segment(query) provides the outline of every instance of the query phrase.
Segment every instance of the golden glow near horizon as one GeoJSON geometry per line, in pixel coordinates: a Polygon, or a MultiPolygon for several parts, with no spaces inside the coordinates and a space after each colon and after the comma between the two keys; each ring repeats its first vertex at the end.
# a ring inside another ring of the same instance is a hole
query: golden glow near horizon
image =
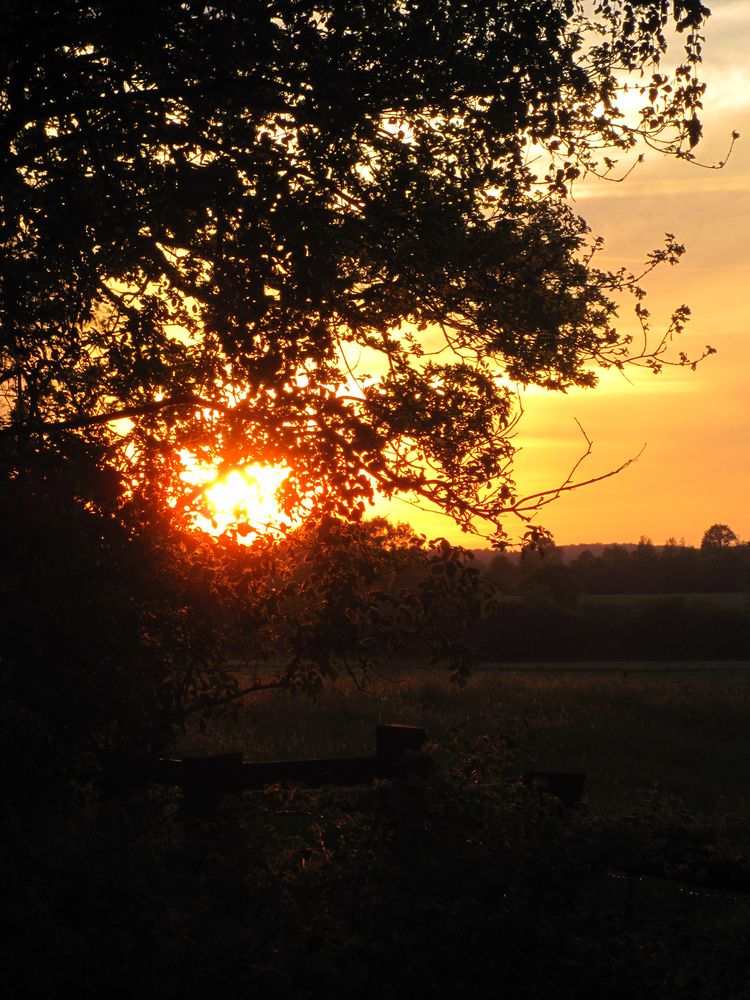
{"type": "MultiPolygon", "coordinates": [[[[750,62],[750,3],[746,0],[718,0],[707,23],[702,74],[707,84],[703,110],[704,140],[695,150],[700,162],[709,165],[723,161],[734,129],[742,135],[724,169],[707,169],[646,150],[646,158],[622,184],[590,179],[576,187],[574,205],[607,244],[598,264],[604,268],[637,267],[670,231],[688,250],[677,268],[660,268],[646,283],[654,333],[666,327],[673,309],[685,302],[692,309],[692,320],[674,345],[674,354],[700,355],[707,343],[719,350],[693,371],[669,367],[656,377],[647,372],[606,373],[597,388],[561,394],[527,390],[523,395],[524,413],[514,442],[520,450],[515,464],[518,489],[527,495],[561,483],[585,447],[576,419],[594,442],[593,452],[578,473],[583,480],[610,471],[645,448],[639,460],[618,476],[569,494],[542,510],[537,520],[551,530],[557,543],[637,541],[642,534],[659,544],[671,536],[698,545],[705,529],[715,522],[728,523],[740,538],[750,539],[750,306],[750,62]]],[[[483,544],[455,528],[447,518],[398,501],[378,504],[376,512],[409,522],[419,531],[473,547],[483,544]]],[[[635,317],[623,307],[619,322],[622,331],[636,331],[635,317]]],[[[510,517],[507,528],[515,537],[524,533],[522,523],[510,517]]]]}

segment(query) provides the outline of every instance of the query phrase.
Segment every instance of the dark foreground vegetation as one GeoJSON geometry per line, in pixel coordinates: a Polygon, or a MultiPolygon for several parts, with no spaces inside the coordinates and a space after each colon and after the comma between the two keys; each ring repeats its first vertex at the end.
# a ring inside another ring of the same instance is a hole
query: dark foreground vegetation
{"type": "MultiPolygon", "coordinates": [[[[431,501],[467,530],[479,523],[499,547],[508,542],[509,518],[522,518],[530,543],[548,537],[528,520],[574,481],[523,498],[514,484],[515,382],[559,390],[596,383],[595,368],[694,366],[705,357],[669,352],[690,313],[684,304],[652,329],[640,280],[685,252],[672,234],[634,272],[599,268],[601,245],[567,197],[587,174],[626,178],[643,144],[687,162],[697,157],[703,89],[699,75],[706,8],[697,0],[607,0],[594,6],[575,0],[341,3],[335,0],[160,0],[9,0],[0,35],[0,544],[1,995],[15,1000],[66,998],[366,998],[741,997],[748,980],[746,887],[746,812],[737,804],[704,815],[653,785],[649,804],[628,819],[595,804],[571,814],[518,780],[534,706],[510,712],[515,724],[444,727],[405,780],[345,789],[270,788],[223,802],[211,816],[192,815],[169,787],[107,798],[101,787],[102,758],[116,751],[164,756],[189,741],[228,750],[230,719],[250,732],[252,711],[286,735],[294,696],[305,707],[343,677],[358,690],[381,662],[430,659],[461,683],[479,658],[677,655],[684,634],[693,655],[737,655],[746,611],[721,619],[717,606],[589,611],[558,569],[501,590],[459,551],[363,516],[375,491],[431,501]],[[185,478],[192,462],[224,475],[258,462],[288,468],[279,499],[293,529],[272,538],[249,518],[215,540],[190,529],[194,515],[209,512],[203,488],[185,478]],[[672,875],[709,887],[697,908],[654,877],[672,875]],[[614,325],[630,301],[638,337],[614,325]]],[[[698,697],[679,710],[684,722],[706,707],[698,697]]],[[[347,751],[332,714],[326,718],[337,750],[347,751]]],[[[628,730],[635,744],[645,707],[628,730]]],[[[723,735],[737,718],[724,706],[723,735]]]]}
{"type": "Polygon", "coordinates": [[[362,750],[372,737],[371,722],[389,712],[403,721],[428,720],[436,737],[404,781],[341,789],[274,788],[225,800],[211,817],[185,815],[175,790],[153,790],[126,800],[102,801],[93,785],[71,770],[64,785],[6,786],[3,995],[14,998],[78,996],[349,998],[353,997],[580,997],[739,998],[747,996],[750,818],[737,771],[748,772],[747,685],[743,675],[712,685],[710,678],[602,675],[481,674],[462,692],[434,671],[390,677],[364,693],[338,687],[314,702],[282,692],[239,708],[234,720],[186,732],[183,744],[198,752],[244,745],[261,756],[362,750]],[[529,762],[586,767],[590,777],[590,802],[571,812],[520,784],[519,775],[529,762]],[[706,798],[706,778],[720,786],[706,798]]]}
{"type": "MultiPolygon", "coordinates": [[[[684,619],[668,619],[664,600],[538,593],[539,576],[555,557],[527,556],[527,578],[499,593],[475,561],[443,544],[428,545],[407,529],[379,521],[353,525],[326,518],[278,541],[244,547],[185,534],[155,517],[132,538],[125,528],[63,499],[54,462],[32,489],[19,479],[4,492],[24,530],[7,539],[3,569],[3,955],[2,992],[12,998],[131,996],[136,997],[394,997],[562,997],[574,989],[581,997],[742,997],[746,987],[750,828],[743,775],[747,773],[747,690],[742,669],[721,664],[720,633],[708,633],[716,667],[692,680],[643,672],[646,636],[638,656],[600,673],[476,672],[461,686],[484,641],[496,662],[541,648],[606,661],[616,617],[636,623],[648,608],[674,662],[683,630],[702,613],[746,615],[742,597],[670,597],[684,619]],[[101,752],[122,749],[201,754],[243,750],[247,759],[368,754],[376,721],[423,724],[434,739],[404,782],[321,790],[279,787],[224,800],[213,816],[185,813],[177,789],[151,787],[114,800],[100,794],[101,752]],[[570,812],[519,781],[526,768],[587,771],[589,804],[570,812]],[[450,670],[414,672],[426,652],[450,670]],[[567,648],[560,626],[540,646],[551,621],[569,623],[567,648]],[[46,516],[54,501],[58,522],[46,516]]],[[[622,628],[631,644],[640,633],[622,628]]]]}
{"type": "MultiPolygon", "coordinates": [[[[65,498],[65,466],[47,458],[33,479],[19,477],[6,486],[4,522],[23,528],[7,536],[2,569],[3,661],[3,993],[19,1000],[62,996],[205,997],[405,997],[413,994],[452,997],[587,997],[741,997],[747,980],[748,815],[741,775],[747,772],[747,700],[743,681],[717,672],[694,686],[643,686],[635,657],[594,686],[569,677],[479,672],[461,687],[488,631],[506,662],[519,643],[529,655],[553,616],[571,616],[570,649],[598,649],[585,624],[586,600],[493,589],[491,578],[460,552],[383,521],[350,524],[326,517],[284,537],[245,547],[182,532],[152,513],[147,522],[135,506],[118,523],[65,498]],[[378,720],[424,724],[434,740],[407,780],[343,789],[272,788],[224,801],[212,816],[185,813],[177,790],[153,788],[107,800],[99,786],[102,752],[133,748],[151,753],[243,751],[248,759],[368,753],[378,720]],[[518,780],[527,767],[588,772],[590,804],[569,813],[518,780]],[[451,668],[405,680],[389,667],[397,653],[410,671],[426,654],[451,668]],[[525,634],[508,616],[528,616],[525,634]]],[[[722,599],[690,598],[709,609],[722,610],[722,599]]],[[[726,605],[746,614],[736,594],[726,605]]]]}

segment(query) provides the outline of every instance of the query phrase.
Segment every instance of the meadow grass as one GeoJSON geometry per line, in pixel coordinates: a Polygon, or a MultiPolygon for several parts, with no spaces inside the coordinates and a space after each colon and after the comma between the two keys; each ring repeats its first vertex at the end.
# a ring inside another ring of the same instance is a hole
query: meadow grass
{"type": "Polygon", "coordinates": [[[177,752],[207,753],[241,749],[248,760],[291,759],[373,753],[375,725],[384,721],[425,726],[429,738],[441,743],[460,732],[472,737],[490,736],[508,743],[508,774],[529,769],[586,771],[588,807],[604,815],[636,814],[663,801],[721,824],[723,818],[750,819],[750,665],[629,663],[603,666],[540,665],[481,669],[461,688],[436,667],[401,666],[373,679],[364,691],[347,679],[325,687],[315,698],[300,691],[271,692],[237,707],[233,715],[184,733],[177,752]]]}

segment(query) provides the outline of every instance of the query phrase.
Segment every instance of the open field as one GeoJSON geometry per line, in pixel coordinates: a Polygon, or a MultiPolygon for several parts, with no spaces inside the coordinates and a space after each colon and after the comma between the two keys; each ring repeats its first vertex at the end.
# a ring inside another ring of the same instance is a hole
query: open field
{"type": "Polygon", "coordinates": [[[678,601],[688,606],[706,606],[723,609],[747,609],[750,604],[750,594],[744,591],[738,592],[725,592],[649,594],[636,593],[612,594],[580,594],[578,600],[581,605],[594,607],[611,605],[630,606],[648,603],[661,603],[678,601]]]}
{"type": "Polygon", "coordinates": [[[527,768],[586,771],[588,806],[599,814],[621,815],[665,806],[703,816],[718,824],[750,819],[750,664],[718,662],[640,663],[512,666],[479,670],[462,689],[436,667],[405,667],[374,679],[366,690],[358,690],[348,679],[328,687],[314,699],[300,692],[273,692],[239,707],[232,719],[185,734],[179,750],[196,753],[240,749],[252,760],[367,754],[372,751],[374,726],[382,721],[424,725],[430,738],[442,742],[461,730],[472,736],[488,735],[508,742],[507,771],[520,773],[527,768]]]}

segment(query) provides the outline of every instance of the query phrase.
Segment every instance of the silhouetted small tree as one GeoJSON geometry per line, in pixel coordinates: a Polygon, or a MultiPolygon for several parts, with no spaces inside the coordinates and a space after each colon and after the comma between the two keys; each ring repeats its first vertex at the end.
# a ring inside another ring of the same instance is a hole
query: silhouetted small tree
{"type": "Polygon", "coordinates": [[[728,525],[717,523],[708,528],[705,532],[702,538],[701,545],[701,550],[710,550],[727,548],[738,543],[738,539],[735,533],[728,525]]]}

